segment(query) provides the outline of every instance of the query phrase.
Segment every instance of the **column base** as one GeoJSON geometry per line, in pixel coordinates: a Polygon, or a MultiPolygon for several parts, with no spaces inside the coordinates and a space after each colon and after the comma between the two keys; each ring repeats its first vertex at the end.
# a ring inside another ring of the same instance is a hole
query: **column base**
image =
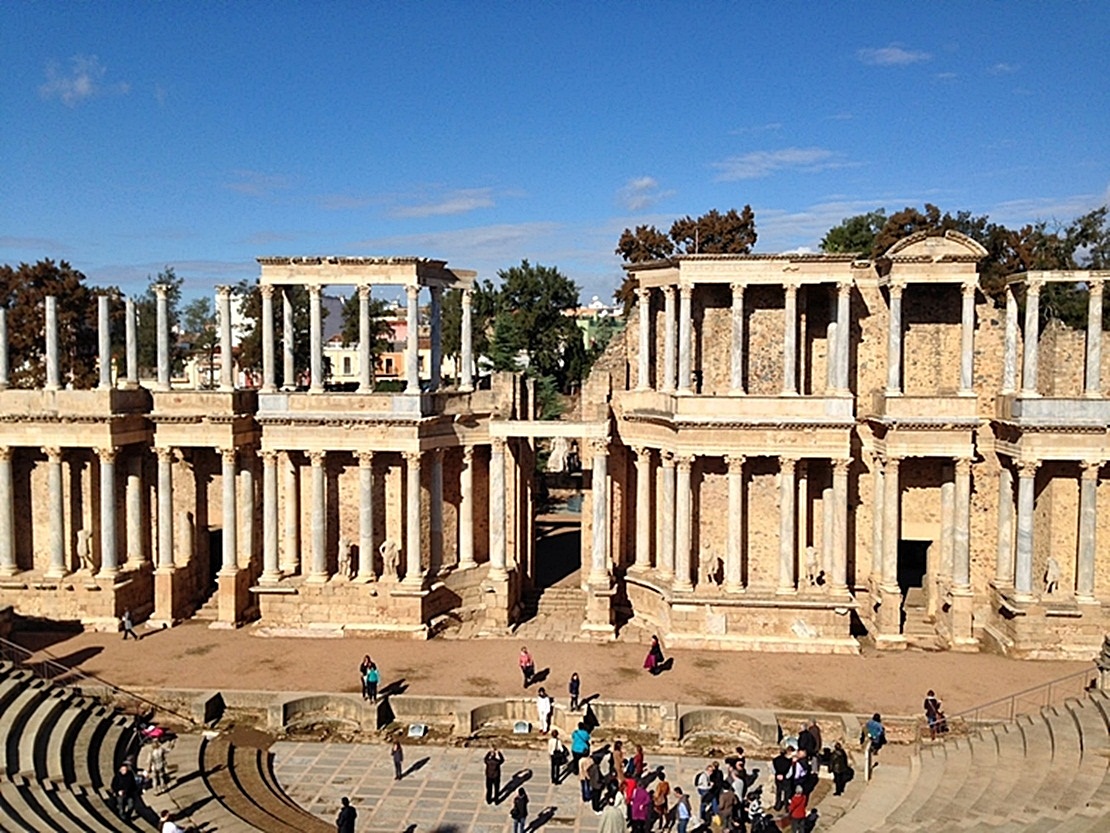
{"type": "Polygon", "coordinates": [[[694,589],[692,582],[688,581],[675,581],[672,588],[674,592],[687,593],[692,593],[694,589]]]}
{"type": "Polygon", "coordinates": [[[978,649],[978,642],[973,635],[973,613],[974,601],[972,592],[969,587],[962,587],[951,590],[951,602],[948,613],[950,618],[950,629],[953,650],[973,651],[978,649]]]}
{"type": "Polygon", "coordinates": [[[376,583],[377,577],[372,574],[358,574],[350,581],[357,584],[365,584],[376,583]]]}
{"type": "Polygon", "coordinates": [[[50,580],[58,580],[64,578],[68,573],[63,566],[62,568],[50,569],[44,573],[44,578],[50,580]]]}
{"type": "Polygon", "coordinates": [[[279,570],[274,572],[263,572],[259,578],[259,584],[266,585],[273,585],[279,583],[282,578],[282,574],[279,570]]]}
{"type": "Polygon", "coordinates": [[[218,606],[218,619],[212,626],[230,628],[237,627],[243,623],[250,601],[249,584],[250,574],[249,570],[237,570],[233,572],[221,572],[218,576],[217,596],[218,606]]]}
{"type": "Polygon", "coordinates": [[[474,391],[474,387],[473,384],[465,384],[459,386],[458,391],[462,393],[469,393],[474,391]]]}
{"type": "Polygon", "coordinates": [[[313,572],[306,577],[305,581],[310,584],[322,584],[327,583],[330,577],[328,573],[324,572],[323,573],[313,572]]]}
{"type": "Polygon", "coordinates": [[[457,570],[467,570],[472,569],[478,566],[476,561],[470,560],[472,561],[460,561],[457,566],[457,570]]]}

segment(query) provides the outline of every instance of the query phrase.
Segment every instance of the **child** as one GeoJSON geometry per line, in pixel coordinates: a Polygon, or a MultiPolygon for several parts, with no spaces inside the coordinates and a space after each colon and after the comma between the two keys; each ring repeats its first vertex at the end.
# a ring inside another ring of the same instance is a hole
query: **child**
{"type": "Polygon", "coordinates": [[[570,698],[570,703],[569,707],[571,711],[575,711],[579,710],[580,681],[578,673],[574,672],[571,676],[568,687],[570,698]]]}

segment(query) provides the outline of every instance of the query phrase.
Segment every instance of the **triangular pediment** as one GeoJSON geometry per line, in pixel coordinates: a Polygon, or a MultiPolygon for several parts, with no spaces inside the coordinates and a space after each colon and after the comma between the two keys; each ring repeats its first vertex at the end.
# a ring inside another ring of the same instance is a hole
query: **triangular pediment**
{"type": "Polygon", "coordinates": [[[927,232],[919,232],[900,240],[888,249],[883,257],[895,261],[929,261],[933,262],[956,261],[979,261],[989,253],[985,248],[969,236],[953,230],[948,230],[943,235],[927,232]]]}

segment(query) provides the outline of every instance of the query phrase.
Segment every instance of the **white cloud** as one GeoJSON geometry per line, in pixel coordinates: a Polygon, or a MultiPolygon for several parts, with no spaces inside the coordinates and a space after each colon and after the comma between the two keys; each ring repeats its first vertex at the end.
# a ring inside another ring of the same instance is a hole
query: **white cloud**
{"type": "Polygon", "coordinates": [[[641,211],[656,204],[661,200],[673,194],[675,192],[660,189],[658,181],[651,176],[641,176],[629,180],[617,193],[618,203],[627,210],[633,212],[641,211]]]}
{"type": "Polygon", "coordinates": [[[881,48],[862,48],[857,51],[856,56],[858,60],[867,65],[884,66],[903,66],[930,60],[932,54],[922,51],[908,50],[896,44],[881,48]]]}
{"type": "Polygon", "coordinates": [[[998,75],[1011,74],[1016,72],[1020,69],[1020,65],[1003,62],[1000,62],[995,64],[988,69],[988,72],[993,75],[998,75]]]}
{"type": "Polygon", "coordinates": [[[782,122],[771,122],[765,124],[738,128],[730,132],[731,135],[741,135],[766,132],[777,132],[783,128],[782,122]]]}
{"type": "Polygon", "coordinates": [[[411,205],[396,207],[389,212],[390,216],[401,218],[417,218],[454,215],[468,213],[475,210],[494,207],[495,203],[492,188],[472,188],[449,191],[433,199],[411,205]]]}
{"type": "Polygon", "coordinates": [[[349,245],[352,250],[370,250],[382,254],[450,257],[451,261],[464,268],[471,268],[466,261],[472,256],[479,257],[484,261],[518,261],[522,257],[530,257],[529,251],[540,238],[552,238],[561,227],[556,222],[531,222],[516,224],[500,224],[443,231],[396,235],[355,241],[349,245]]]}
{"type": "Polygon", "coordinates": [[[325,194],[315,198],[316,203],[321,210],[332,211],[358,210],[367,207],[375,202],[373,198],[349,194],[325,194]]]}
{"type": "Polygon", "coordinates": [[[852,164],[839,159],[837,154],[830,150],[816,147],[804,148],[792,148],[769,151],[756,151],[724,159],[711,165],[718,170],[717,181],[733,181],[766,177],[780,170],[789,169],[811,173],[834,168],[846,167],[852,164]]]}
{"type": "Polygon", "coordinates": [[[232,181],[225,183],[224,187],[234,192],[253,197],[266,197],[290,187],[290,178],[281,174],[269,174],[253,170],[239,169],[231,172],[232,181]]]}
{"type": "Polygon", "coordinates": [[[39,88],[40,95],[45,99],[56,98],[71,108],[84,101],[100,95],[111,94],[121,95],[130,92],[130,85],[124,81],[106,85],[105,80],[107,70],[95,55],[78,55],[71,58],[69,71],[65,73],[57,63],[50,63],[46,69],[46,80],[39,88]]]}
{"type": "Polygon", "coordinates": [[[934,78],[938,80],[947,81],[955,80],[959,77],[957,73],[953,72],[943,72],[935,74],[934,78]]]}

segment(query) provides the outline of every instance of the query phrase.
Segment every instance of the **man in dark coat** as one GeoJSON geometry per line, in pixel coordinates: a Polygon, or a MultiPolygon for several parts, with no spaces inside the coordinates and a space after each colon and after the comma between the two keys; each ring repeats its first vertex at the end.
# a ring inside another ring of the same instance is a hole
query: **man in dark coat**
{"type": "Polygon", "coordinates": [[[793,765],[794,748],[791,746],[777,755],[771,762],[775,781],[775,800],[774,809],[779,812],[793,794],[793,782],[790,776],[793,765]]]}
{"type": "Polygon", "coordinates": [[[484,760],[486,791],[486,804],[494,804],[500,796],[501,768],[505,758],[495,745],[491,745],[490,750],[486,753],[484,760]]]}
{"type": "Polygon", "coordinates": [[[337,816],[336,823],[337,833],[355,833],[355,828],[357,813],[350,803],[349,798],[343,797],[341,801],[342,806],[337,816]]]}
{"type": "Polygon", "coordinates": [[[116,810],[121,819],[129,822],[134,814],[136,801],[138,794],[138,788],[136,780],[128,765],[125,763],[120,766],[118,772],[112,777],[111,789],[116,805],[116,810]]]}

